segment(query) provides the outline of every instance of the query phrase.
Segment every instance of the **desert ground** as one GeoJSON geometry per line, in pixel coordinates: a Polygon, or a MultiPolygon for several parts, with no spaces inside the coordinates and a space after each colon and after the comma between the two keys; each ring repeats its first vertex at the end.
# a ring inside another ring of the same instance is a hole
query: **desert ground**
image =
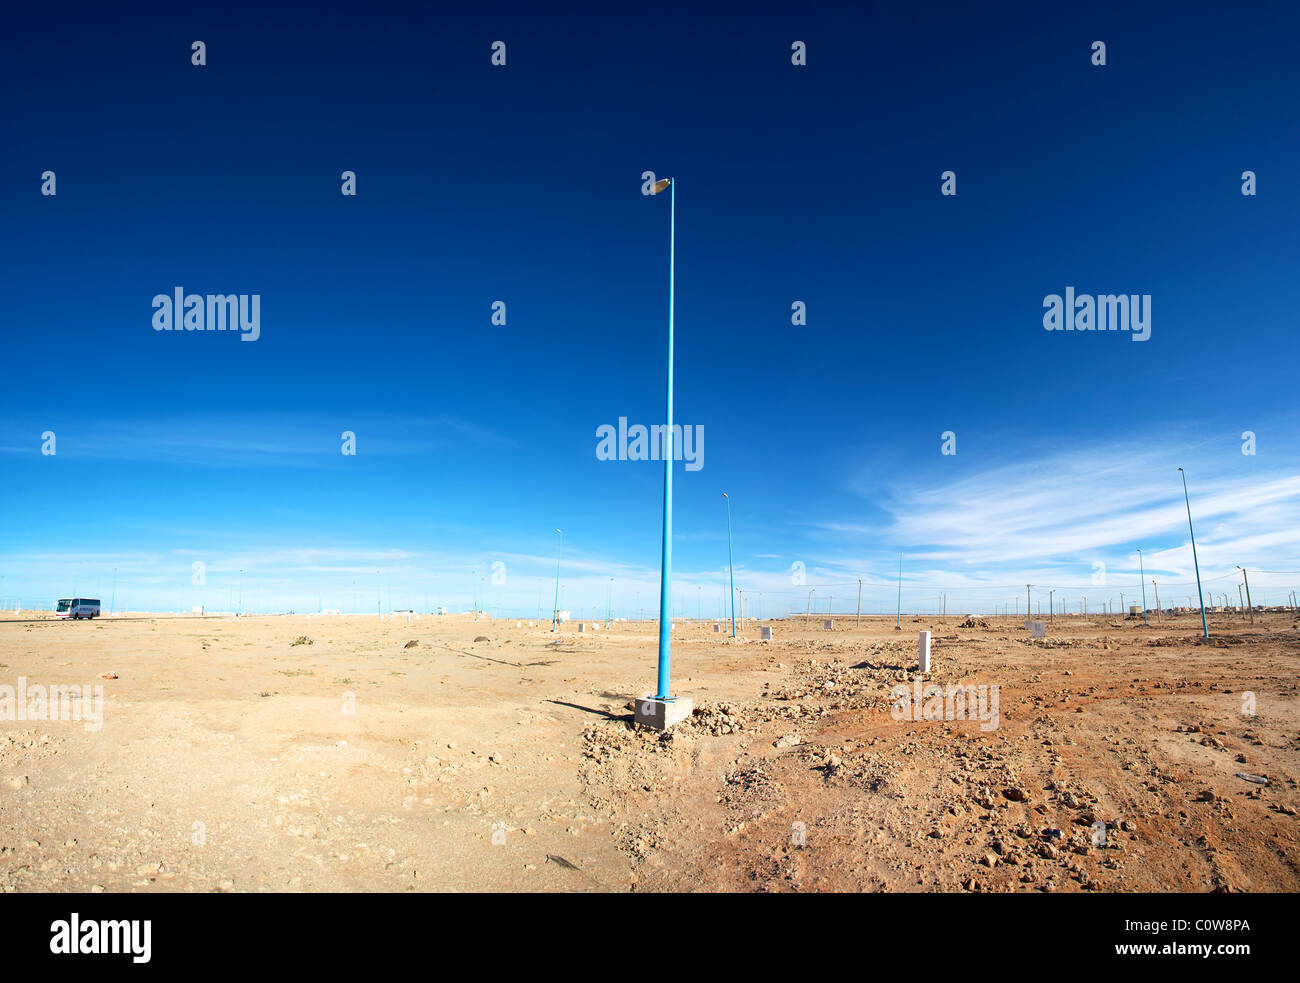
{"type": "Polygon", "coordinates": [[[1014,618],[894,617],[777,620],[769,643],[750,620],[735,640],[706,621],[674,626],[674,686],[696,703],[694,716],[665,734],[633,727],[629,700],[654,688],[657,627],[620,621],[600,629],[454,616],[147,617],[71,622],[11,614],[0,625],[0,686],[103,686],[102,727],[75,720],[0,720],[0,891],[200,891],[1300,891],[1300,619],[1278,611],[1254,619],[1214,614],[1209,643],[1200,640],[1200,617],[1057,616],[1037,640],[1014,618]],[[998,720],[896,719],[894,687],[917,682],[998,687],[998,720]],[[918,630],[933,632],[933,666],[923,677],[915,672],[918,630]]]}

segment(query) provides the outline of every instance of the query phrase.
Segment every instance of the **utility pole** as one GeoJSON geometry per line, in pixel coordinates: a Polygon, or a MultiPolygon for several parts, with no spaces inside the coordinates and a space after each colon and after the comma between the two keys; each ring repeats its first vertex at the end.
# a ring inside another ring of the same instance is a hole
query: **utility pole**
{"type": "Polygon", "coordinates": [[[812,595],[815,591],[815,588],[810,589],[808,596],[808,602],[806,615],[810,620],[811,612],[811,601],[812,595]]]}
{"type": "Polygon", "coordinates": [[[1054,602],[1053,597],[1054,593],[1054,589],[1049,590],[1049,621],[1054,621],[1054,602]]]}
{"type": "Polygon", "coordinates": [[[1242,587],[1239,583],[1238,587],[1239,595],[1239,611],[1243,620],[1245,619],[1245,602],[1242,593],[1242,587]]]}
{"type": "Polygon", "coordinates": [[[1030,594],[1031,585],[1026,585],[1027,595],[1026,620],[1032,618],[1031,593],[1030,594]]]}
{"type": "Polygon", "coordinates": [[[862,583],[861,579],[858,579],[858,590],[857,613],[857,618],[856,625],[860,626],[861,606],[861,587],[862,583]]]}
{"type": "Polygon", "coordinates": [[[1158,593],[1158,583],[1153,579],[1153,587],[1155,591],[1155,597],[1157,618],[1158,624],[1161,619],[1161,610],[1158,593]]]}
{"type": "Polygon", "coordinates": [[[1246,596],[1247,606],[1250,612],[1250,623],[1253,627],[1254,622],[1253,613],[1253,605],[1250,599],[1249,585],[1247,572],[1245,568],[1239,565],[1238,568],[1242,570],[1245,583],[1246,596]]]}

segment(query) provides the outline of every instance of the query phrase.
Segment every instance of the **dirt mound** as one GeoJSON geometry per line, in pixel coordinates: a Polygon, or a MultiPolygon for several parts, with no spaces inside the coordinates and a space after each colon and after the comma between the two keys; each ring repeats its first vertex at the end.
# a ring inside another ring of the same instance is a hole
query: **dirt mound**
{"type": "Polygon", "coordinates": [[[971,628],[990,629],[989,623],[983,619],[970,616],[956,626],[960,628],[973,629],[971,628]]]}

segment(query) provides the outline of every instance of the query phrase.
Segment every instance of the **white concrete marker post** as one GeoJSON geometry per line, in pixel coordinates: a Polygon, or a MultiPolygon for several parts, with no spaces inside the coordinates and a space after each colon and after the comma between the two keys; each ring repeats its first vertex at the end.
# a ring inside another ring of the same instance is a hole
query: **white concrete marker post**
{"type": "Polygon", "coordinates": [[[692,698],[679,696],[671,700],[658,700],[651,694],[647,694],[635,700],[634,720],[636,724],[660,730],[665,730],[690,717],[694,711],[692,698]]]}
{"type": "Polygon", "coordinates": [[[585,623],[579,623],[577,627],[579,633],[585,633],[585,623]]]}
{"type": "Polygon", "coordinates": [[[824,630],[828,631],[833,630],[833,619],[826,619],[824,622],[824,630]]]}
{"type": "Polygon", "coordinates": [[[1029,624],[1032,638],[1045,638],[1045,633],[1046,623],[1042,621],[1031,621],[1029,624]]]}
{"type": "Polygon", "coordinates": [[[760,627],[760,641],[771,641],[773,636],[772,635],[773,629],[769,626],[760,627]]]}
{"type": "Polygon", "coordinates": [[[919,634],[918,657],[918,672],[926,672],[930,671],[931,640],[931,631],[921,631],[919,634]]]}

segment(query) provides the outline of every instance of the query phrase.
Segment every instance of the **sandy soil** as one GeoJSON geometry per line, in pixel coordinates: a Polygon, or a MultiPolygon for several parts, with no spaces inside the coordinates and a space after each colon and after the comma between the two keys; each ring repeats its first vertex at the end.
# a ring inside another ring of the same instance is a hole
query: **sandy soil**
{"type": "Polygon", "coordinates": [[[958,618],[886,619],[775,622],[775,642],[762,644],[752,622],[736,642],[707,623],[677,626],[673,679],[698,705],[692,719],[665,735],[631,727],[628,699],[654,686],[655,626],[623,624],[587,634],[457,616],[377,621],[376,617],[148,618],[71,623],[37,620],[0,622],[0,685],[103,685],[103,728],[71,720],[0,720],[0,891],[454,891],[475,890],[1300,891],[1300,680],[1300,620],[1276,613],[1249,624],[1222,614],[1211,622],[1212,642],[1199,642],[1199,617],[1143,624],[1114,617],[1058,618],[1039,642],[1009,618],[963,629],[958,618]],[[922,682],[998,686],[998,728],[972,720],[895,720],[891,689],[915,682],[917,630],[934,631],[933,666],[922,682]]]}

